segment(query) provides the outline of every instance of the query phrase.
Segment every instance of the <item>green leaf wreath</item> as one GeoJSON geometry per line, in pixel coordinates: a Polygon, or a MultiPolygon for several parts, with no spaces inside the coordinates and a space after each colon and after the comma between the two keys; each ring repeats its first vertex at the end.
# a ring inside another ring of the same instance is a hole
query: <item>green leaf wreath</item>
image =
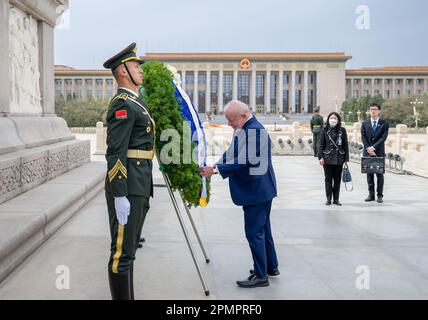
{"type": "MultiPolygon", "coordinates": [[[[196,207],[200,205],[200,200],[202,189],[202,178],[198,171],[198,165],[192,161],[190,164],[184,164],[183,157],[183,118],[180,112],[180,107],[176,101],[175,92],[175,88],[172,82],[173,78],[173,74],[167,69],[165,65],[157,61],[149,61],[142,65],[143,75],[143,82],[142,86],[144,89],[143,98],[149,107],[156,124],[156,152],[158,159],[163,146],[172,142],[167,141],[161,142],[160,137],[163,130],[170,129],[176,129],[180,135],[180,146],[176,146],[175,150],[180,150],[180,164],[160,164],[160,170],[164,172],[169,176],[173,190],[177,190],[181,192],[185,200],[188,204],[196,207]]],[[[207,178],[207,203],[209,202],[210,194],[210,182],[207,178]]],[[[197,145],[192,141],[192,152],[197,145]]]]}

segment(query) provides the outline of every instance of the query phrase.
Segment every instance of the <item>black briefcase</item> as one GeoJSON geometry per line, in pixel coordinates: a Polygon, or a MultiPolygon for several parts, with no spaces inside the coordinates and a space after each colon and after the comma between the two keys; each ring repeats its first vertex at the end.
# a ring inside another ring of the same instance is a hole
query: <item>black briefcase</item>
{"type": "Polygon", "coordinates": [[[385,172],[385,158],[383,157],[362,157],[361,162],[361,169],[363,174],[384,174],[385,172]]]}

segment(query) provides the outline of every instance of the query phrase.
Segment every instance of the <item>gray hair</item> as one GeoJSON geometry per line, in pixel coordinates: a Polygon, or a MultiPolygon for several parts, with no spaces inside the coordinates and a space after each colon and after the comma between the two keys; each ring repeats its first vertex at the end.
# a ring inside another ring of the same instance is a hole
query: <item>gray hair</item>
{"type": "Polygon", "coordinates": [[[238,115],[242,115],[250,112],[248,105],[238,100],[233,100],[226,104],[226,105],[224,108],[224,112],[228,111],[228,110],[238,115]]]}

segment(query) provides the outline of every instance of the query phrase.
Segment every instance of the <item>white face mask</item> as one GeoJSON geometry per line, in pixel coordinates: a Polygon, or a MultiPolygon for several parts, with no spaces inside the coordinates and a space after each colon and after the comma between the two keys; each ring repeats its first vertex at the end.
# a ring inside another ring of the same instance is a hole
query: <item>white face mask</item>
{"type": "Polygon", "coordinates": [[[338,121],[335,119],[331,119],[330,118],[329,123],[331,127],[335,127],[337,125],[338,121]]]}

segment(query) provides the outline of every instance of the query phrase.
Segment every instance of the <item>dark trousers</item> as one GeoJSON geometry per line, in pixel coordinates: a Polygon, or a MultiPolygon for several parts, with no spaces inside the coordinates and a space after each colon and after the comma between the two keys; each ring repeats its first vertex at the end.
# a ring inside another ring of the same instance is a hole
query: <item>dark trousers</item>
{"type": "Polygon", "coordinates": [[[313,134],[313,145],[314,153],[314,157],[318,157],[319,146],[320,134],[313,134]]]}
{"type": "Polygon", "coordinates": [[[343,167],[343,165],[324,165],[325,181],[325,188],[327,200],[331,201],[333,195],[333,200],[339,200],[340,190],[341,179],[343,167]]]}
{"type": "Polygon", "coordinates": [[[106,192],[106,197],[109,216],[111,239],[110,257],[108,265],[109,270],[115,273],[120,273],[129,271],[134,260],[139,237],[141,232],[144,221],[149,208],[149,198],[138,196],[126,196],[130,203],[130,213],[128,217],[128,223],[124,226],[119,224],[116,216],[116,212],[114,204],[114,199],[111,194],[106,192]]]}
{"type": "Polygon", "coordinates": [[[270,201],[260,204],[248,206],[243,206],[245,222],[245,231],[247,240],[248,240],[252,255],[254,264],[254,269],[257,276],[263,278],[267,276],[267,271],[278,267],[278,262],[274,243],[271,230],[270,216],[272,201],[271,199],[270,201]]]}
{"type": "Polygon", "coordinates": [[[142,231],[145,220],[147,213],[148,212],[150,208],[149,199],[147,199],[147,200],[144,204],[144,206],[142,220],[140,223],[139,232],[138,230],[137,237],[137,241],[136,246],[138,247],[142,235],[142,231]]]}
{"type": "MultiPolygon", "coordinates": [[[[367,179],[369,192],[370,196],[374,197],[375,195],[375,183],[374,174],[367,174],[367,179]]],[[[384,177],[384,175],[382,174],[376,174],[377,178],[377,196],[383,197],[384,177]]]]}

